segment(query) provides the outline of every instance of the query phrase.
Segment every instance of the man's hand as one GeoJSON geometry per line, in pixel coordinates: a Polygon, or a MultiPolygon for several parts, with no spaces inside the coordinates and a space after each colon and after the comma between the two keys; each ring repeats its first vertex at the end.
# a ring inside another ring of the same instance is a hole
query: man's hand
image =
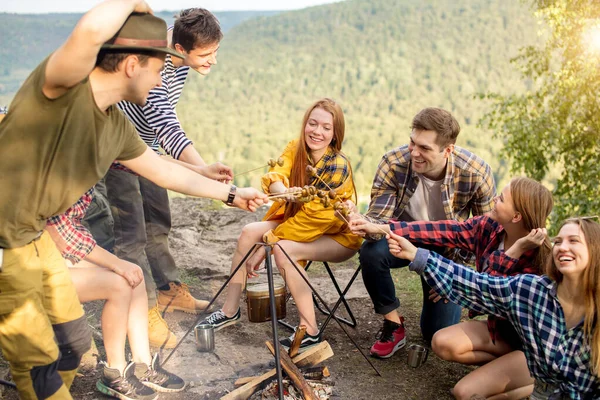
{"type": "Polygon", "coordinates": [[[235,197],[233,201],[233,205],[241,209],[248,210],[253,212],[262,205],[267,203],[268,201],[267,195],[253,188],[250,187],[246,188],[239,188],[237,189],[235,197]]]}
{"type": "Polygon", "coordinates": [[[415,246],[403,237],[390,232],[390,234],[386,236],[390,252],[394,257],[405,259],[411,262],[413,261],[416,255],[417,249],[415,246]]]}
{"type": "Polygon", "coordinates": [[[138,1],[134,9],[134,12],[145,13],[153,14],[153,11],[146,1],[142,0],[141,0],[139,1],[138,1]]]}
{"type": "Polygon", "coordinates": [[[127,261],[119,259],[119,262],[114,265],[113,272],[123,277],[129,284],[133,288],[137,287],[143,280],[143,273],[141,268],[137,265],[127,261]]]}
{"type": "Polygon", "coordinates": [[[216,180],[223,183],[229,183],[233,178],[233,172],[231,168],[219,162],[217,162],[212,164],[201,167],[198,167],[197,171],[204,176],[211,179],[216,180]]]}

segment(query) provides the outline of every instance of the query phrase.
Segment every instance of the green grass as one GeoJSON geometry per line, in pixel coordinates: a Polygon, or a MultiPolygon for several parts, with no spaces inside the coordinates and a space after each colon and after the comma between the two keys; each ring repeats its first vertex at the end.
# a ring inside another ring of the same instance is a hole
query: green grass
{"type": "Polygon", "coordinates": [[[181,268],[183,269],[180,269],[180,277],[181,281],[191,287],[196,287],[194,288],[202,287],[202,280],[196,275],[192,272],[186,269],[181,268]]]}

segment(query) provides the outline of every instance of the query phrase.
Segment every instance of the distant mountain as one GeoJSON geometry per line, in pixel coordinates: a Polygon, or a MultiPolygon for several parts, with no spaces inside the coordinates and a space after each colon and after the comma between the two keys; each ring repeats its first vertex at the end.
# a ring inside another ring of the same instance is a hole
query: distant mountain
{"type": "MultiPolygon", "coordinates": [[[[83,14],[75,13],[29,14],[0,13],[0,37],[2,41],[0,48],[0,105],[9,100],[22,82],[35,66],[60,45],[68,36],[77,22],[83,14]]],[[[261,16],[276,15],[280,11],[233,11],[229,12],[215,12],[225,33],[238,24],[244,21],[261,16]]],[[[173,21],[173,16],[180,11],[162,11],[155,14],[171,25],[173,21]]]]}

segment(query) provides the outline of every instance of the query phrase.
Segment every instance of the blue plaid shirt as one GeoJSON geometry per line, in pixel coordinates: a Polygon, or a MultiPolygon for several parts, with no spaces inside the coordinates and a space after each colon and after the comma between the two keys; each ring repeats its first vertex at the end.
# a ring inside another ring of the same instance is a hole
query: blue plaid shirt
{"type": "Polygon", "coordinates": [[[512,323],[523,342],[523,348],[531,375],[537,380],[557,387],[556,391],[575,400],[600,399],[600,379],[592,372],[590,347],[583,331],[583,321],[571,329],[567,329],[563,312],[556,293],[556,283],[547,277],[527,274],[507,278],[478,273],[471,269],[451,261],[435,253],[419,248],[415,260],[410,264],[410,269],[422,275],[430,286],[440,295],[456,303],[480,313],[487,313],[508,319],[512,323]]]}

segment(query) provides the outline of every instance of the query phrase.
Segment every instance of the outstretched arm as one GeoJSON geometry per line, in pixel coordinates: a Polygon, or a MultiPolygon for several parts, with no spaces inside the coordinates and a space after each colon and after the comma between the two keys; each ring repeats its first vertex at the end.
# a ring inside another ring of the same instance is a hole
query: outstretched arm
{"type": "Polygon", "coordinates": [[[391,255],[411,261],[409,268],[422,276],[435,292],[455,303],[480,313],[491,314],[505,318],[509,318],[510,311],[516,295],[514,287],[517,278],[494,277],[486,274],[477,273],[472,269],[448,260],[437,254],[424,249],[418,249],[403,237],[393,234],[387,237],[391,255]]]}
{"type": "MultiPolygon", "coordinates": [[[[119,162],[128,168],[158,185],[165,188],[181,193],[199,197],[205,197],[223,201],[227,200],[231,186],[205,177],[194,172],[178,164],[164,160],[148,147],[142,155],[130,160],[119,162]]],[[[233,204],[237,207],[246,210],[255,211],[257,207],[267,202],[266,195],[253,188],[238,188],[233,204]]]]}
{"type": "Polygon", "coordinates": [[[103,43],[112,38],[121,27],[132,12],[139,12],[146,13],[152,11],[144,0],[106,0],[98,5],[88,12],[81,18],[68,38],[49,58],[46,68],[43,89],[44,95],[52,99],[57,98],[87,77],[94,68],[97,56],[103,43]]]}

